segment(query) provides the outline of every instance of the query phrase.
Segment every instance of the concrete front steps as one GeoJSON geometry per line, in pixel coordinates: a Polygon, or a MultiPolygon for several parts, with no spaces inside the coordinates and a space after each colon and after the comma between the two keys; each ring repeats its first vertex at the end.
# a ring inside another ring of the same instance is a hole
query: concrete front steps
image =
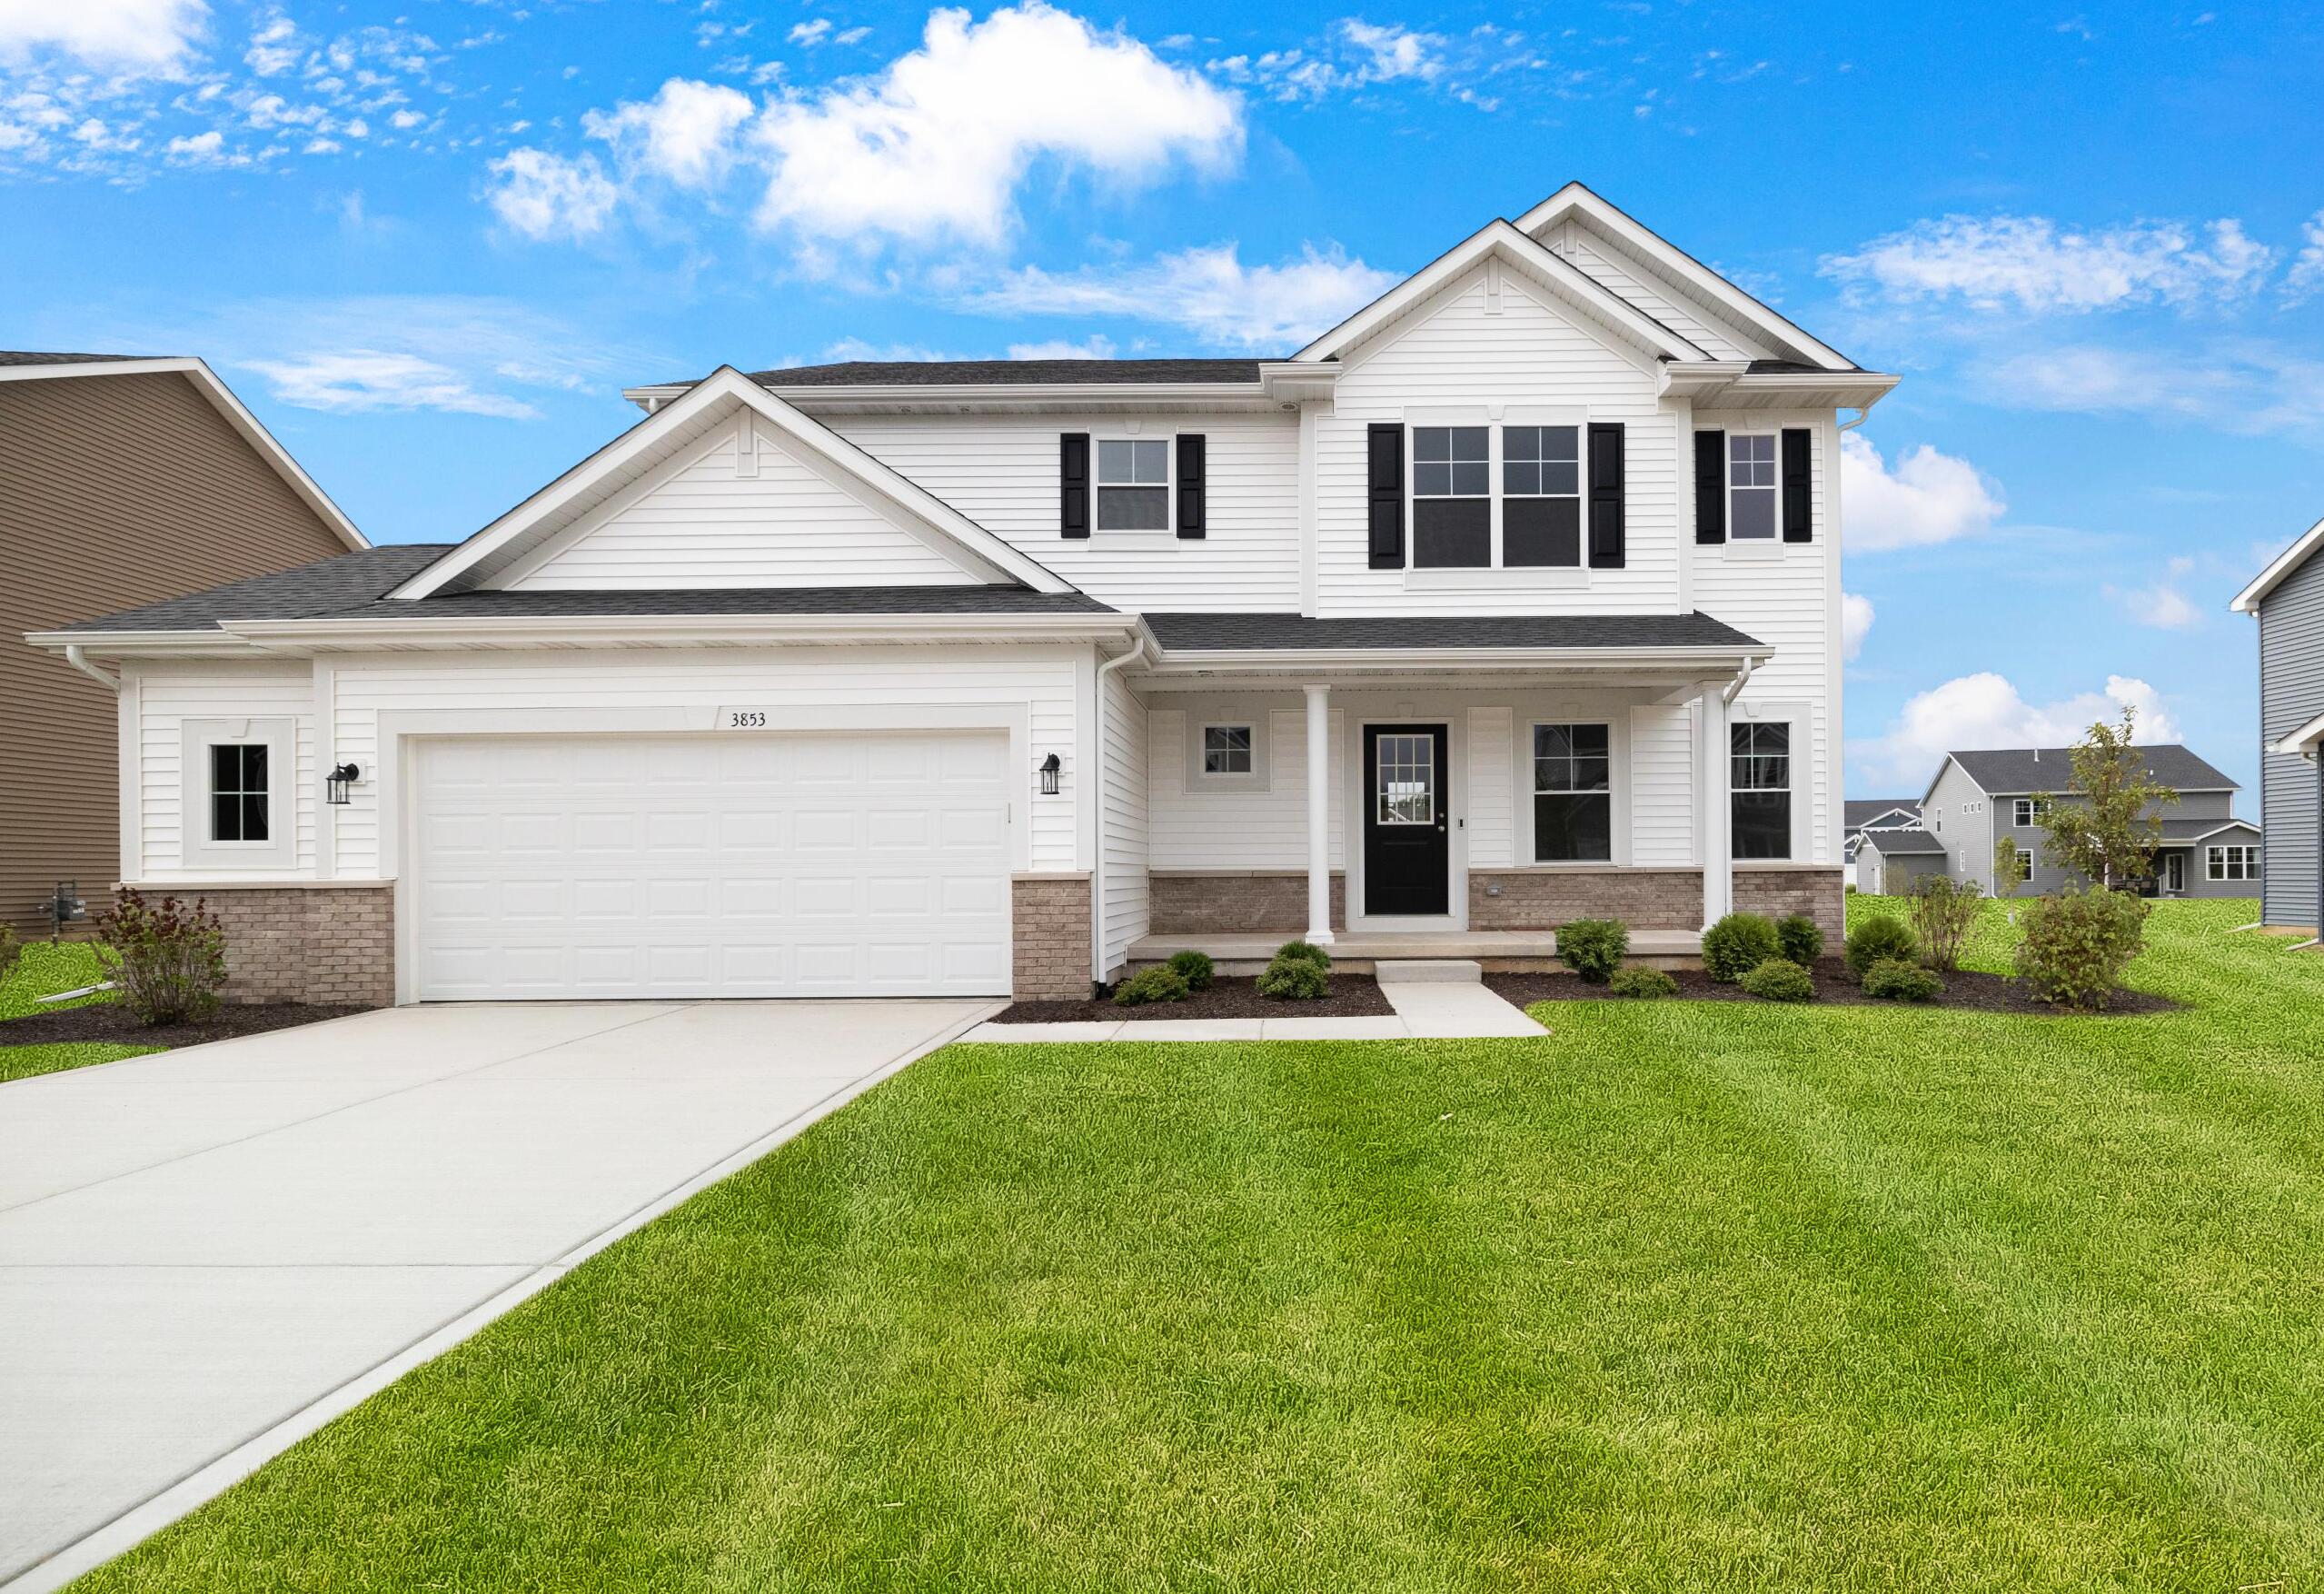
{"type": "MultiPolygon", "coordinates": [[[[1335,970],[1387,979],[1376,971],[1380,961],[1425,963],[1469,962],[1480,972],[1552,972],[1564,970],[1556,956],[1554,931],[1341,931],[1328,950],[1335,970]]],[[[1256,975],[1281,944],[1296,937],[1289,931],[1214,933],[1170,931],[1151,933],[1132,943],[1127,954],[1132,970],[1165,961],[1176,951],[1192,949],[1210,954],[1222,975],[1256,975]]],[[[1659,968],[1700,968],[1701,934],[1693,930],[1633,929],[1627,961],[1659,968]]]]}

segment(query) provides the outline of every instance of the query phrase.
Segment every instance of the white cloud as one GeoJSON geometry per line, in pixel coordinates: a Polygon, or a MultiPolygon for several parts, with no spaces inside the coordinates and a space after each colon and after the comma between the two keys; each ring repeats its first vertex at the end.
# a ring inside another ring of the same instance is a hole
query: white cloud
{"type": "Polygon", "coordinates": [[[223,132],[214,129],[200,134],[171,138],[166,147],[166,154],[170,159],[188,164],[214,164],[222,158],[223,137],[223,132]]]}
{"type": "Polygon", "coordinates": [[[2125,708],[2137,711],[2136,739],[2142,743],[2173,742],[2181,735],[2156,689],[2143,680],[2109,674],[2102,691],[2088,692],[2049,704],[2029,703],[2007,677],[1987,671],[1952,680],[1911,697],[1882,736],[1852,743],[1850,751],[1879,782],[1912,784],[1932,779],[1944,753],[1958,750],[2071,746],[2094,722],[2119,720],[2125,708]]]}
{"type": "Polygon", "coordinates": [[[1376,25],[1356,16],[1332,22],[1321,37],[1301,46],[1211,60],[1206,69],[1228,82],[1257,88],[1274,99],[1288,102],[1316,101],[1329,95],[1400,81],[1452,87],[1456,96],[1490,111],[1495,105],[1455,82],[1540,65],[1530,53],[1516,50],[1522,36],[1501,34],[1487,24],[1459,46],[1443,35],[1415,30],[1399,24],[1376,25]]]}
{"type": "Polygon", "coordinates": [[[1927,443],[1900,457],[1892,473],[1872,443],[1854,431],[1842,436],[1842,497],[1845,542],[1852,553],[1941,543],[1987,531],[2006,510],[2001,489],[1963,459],[1942,453],[1927,443]]]}
{"type": "Polygon", "coordinates": [[[1341,36],[1366,58],[1363,70],[1368,81],[1383,82],[1409,77],[1431,82],[1443,75],[1445,39],[1440,35],[1413,31],[1399,25],[1377,25],[1353,17],[1341,20],[1337,25],[1341,36]]]}
{"type": "Polygon", "coordinates": [[[2305,300],[2324,286],[2324,210],[2320,210],[2302,226],[2303,243],[2285,277],[2283,287],[2287,299],[2296,303],[2305,300]]]}
{"type": "Polygon", "coordinates": [[[255,32],[244,55],[244,61],[261,76],[278,75],[292,69],[300,59],[301,52],[296,44],[296,26],[289,18],[277,13],[255,32]]]}
{"type": "Polygon", "coordinates": [[[1065,340],[1015,344],[1008,345],[1008,355],[1010,360],[1095,359],[1109,359],[1115,356],[1116,346],[1112,340],[1102,334],[1094,334],[1078,343],[1065,340]]]}
{"type": "Polygon", "coordinates": [[[200,0],[0,0],[0,61],[18,62],[49,51],[94,66],[126,75],[167,73],[177,66],[204,28],[209,8],[200,0]]]}
{"type": "Polygon", "coordinates": [[[2180,589],[2178,583],[2195,570],[2195,560],[2181,556],[2169,561],[2167,576],[2149,585],[2127,591],[2109,584],[2103,588],[2104,594],[2120,603],[2133,620],[2143,625],[2164,630],[2188,630],[2200,623],[2203,614],[2180,589]]]}
{"type": "Polygon", "coordinates": [[[540,413],[531,405],[506,395],[478,390],[456,370],[411,354],[359,350],[285,360],[255,360],[245,363],[266,378],[275,397],[298,407],[337,413],[431,410],[521,419],[535,418],[540,413]]]}
{"type": "Polygon", "coordinates": [[[721,176],[732,154],[732,134],[756,113],[751,98],[737,89],[674,77],[665,82],[652,101],[622,103],[611,113],[588,112],[582,119],[587,135],[611,143],[626,168],[647,172],[682,187],[703,187],[721,176]]]}
{"type": "Polygon", "coordinates": [[[1875,620],[1875,608],[1869,600],[1860,595],[1842,592],[1841,607],[1843,662],[1855,660],[1875,620]]]}
{"type": "Polygon", "coordinates": [[[811,47],[821,40],[830,31],[832,25],[828,18],[816,18],[793,25],[788,35],[790,42],[811,47]]]}
{"type": "Polygon", "coordinates": [[[601,231],[612,213],[620,194],[593,155],[571,160],[526,146],[490,164],[490,169],[501,181],[490,194],[491,204],[505,224],[536,240],[565,235],[579,240],[601,231]]]}
{"type": "Polygon", "coordinates": [[[1324,253],[1309,247],[1298,259],[1280,264],[1248,266],[1240,262],[1236,244],[1227,244],[1164,255],[1145,265],[1089,267],[1060,274],[1028,266],[967,299],[971,308],[1008,314],[1117,316],[1166,323],[1190,330],[1210,344],[1289,353],[1401,280],[1399,275],[1348,258],[1336,247],[1324,253]]]}
{"type": "Polygon", "coordinates": [[[2011,306],[2031,313],[2083,312],[2137,304],[2186,304],[2238,298],[2257,289],[2272,265],[2274,252],[2248,237],[2231,217],[2207,224],[2208,247],[2188,224],[2138,222],[2094,231],[2071,228],[2045,217],[1952,215],[1923,222],[1870,242],[1856,253],[1826,256],[1820,270],[1855,291],[1902,301],[1957,298],[1983,310],[2011,306]]]}
{"type": "Polygon", "coordinates": [[[1084,20],[1034,0],[1023,0],[975,24],[964,9],[932,12],[920,47],[899,58],[873,80],[770,105],[752,129],[770,167],[759,221],[812,238],[860,241],[869,234],[924,244],[948,236],[983,244],[998,244],[1010,228],[1013,194],[1035,159],[1048,158],[1122,185],[1147,182],[1180,159],[1205,172],[1226,169],[1239,156],[1244,134],[1236,98],[1192,72],[1172,67],[1127,34],[1098,32],[1084,20]]]}
{"type": "Polygon", "coordinates": [[[1978,373],[1980,388],[1996,403],[2017,407],[2098,414],[2135,414],[2156,420],[2193,421],[2247,436],[2324,430],[2324,359],[2247,339],[2218,341],[2193,354],[2174,354],[2153,348],[2122,349],[2093,344],[2065,345],[2018,354],[1994,363],[1978,373]]]}

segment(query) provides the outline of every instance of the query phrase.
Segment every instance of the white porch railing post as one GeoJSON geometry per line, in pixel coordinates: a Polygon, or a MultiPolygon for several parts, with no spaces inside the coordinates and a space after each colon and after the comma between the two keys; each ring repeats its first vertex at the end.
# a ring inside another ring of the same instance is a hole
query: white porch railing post
{"type": "Polygon", "coordinates": [[[1727,709],[1723,695],[1724,682],[1709,684],[1699,698],[1702,742],[1700,805],[1703,878],[1704,926],[1706,930],[1731,910],[1733,896],[1731,772],[1727,709]]]}
{"type": "Polygon", "coordinates": [[[1311,682],[1304,686],[1306,704],[1308,857],[1307,927],[1305,938],[1316,945],[1331,945],[1329,843],[1330,795],[1328,685],[1311,682]]]}

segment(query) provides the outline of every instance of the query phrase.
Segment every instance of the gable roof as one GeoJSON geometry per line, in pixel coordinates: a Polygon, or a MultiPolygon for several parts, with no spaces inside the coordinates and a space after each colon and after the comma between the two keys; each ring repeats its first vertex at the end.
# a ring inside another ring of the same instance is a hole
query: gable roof
{"type": "Polygon", "coordinates": [[[1578,181],[1570,182],[1525,213],[1514,224],[1525,234],[1536,238],[1568,217],[1577,215],[1634,252],[1681,286],[1726,315],[1807,357],[1810,370],[1854,371],[1862,367],[1713,269],[1649,229],[1578,181]]]}
{"type": "Polygon", "coordinates": [[[396,601],[415,600],[449,588],[474,587],[693,444],[745,408],[770,423],[780,436],[845,475],[877,499],[944,539],[969,569],[999,584],[1018,584],[1044,593],[1072,592],[1071,583],[735,369],[725,365],[641,421],[388,594],[396,601]]]}
{"type": "Polygon", "coordinates": [[[1918,819],[1920,809],[1919,802],[1910,799],[1843,799],[1843,827],[1852,832],[1891,813],[1902,814],[1908,821],[1918,819]]]}
{"type": "Polygon", "coordinates": [[[1712,354],[1637,308],[1505,219],[1496,219],[1316,338],[1291,357],[1296,363],[1316,363],[1335,357],[1417,307],[1487,260],[1495,257],[1520,270],[1554,295],[1626,335],[1658,359],[1710,362],[1712,354]]]}
{"type": "MultiPolygon", "coordinates": [[[[1958,765],[1987,795],[2016,795],[2071,790],[2071,748],[1954,751],[1945,760],[1958,765]]],[[[2155,744],[2133,749],[2143,756],[2145,772],[2150,778],[2180,791],[2239,791],[2238,783],[2180,744],[2155,744]]]]}
{"type": "Polygon", "coordinates": [[[2324,520],[2319,520],[2267,565],[2258,576],[2232,600],[2230,607],[2233,612],[2255,613],[2268,594],[2302,565],[2324,543],[2324,520]]]}
{"type": "Polygon", "coordinates": [[[0,354],[0,382],[23,382],[169,373],[184,376],[343,543],[353,550],[368,549],[370,543],[351,521],[202,359],[192,357],[152,357],[87,354],[58,354],[18,351],[0,354]]]}

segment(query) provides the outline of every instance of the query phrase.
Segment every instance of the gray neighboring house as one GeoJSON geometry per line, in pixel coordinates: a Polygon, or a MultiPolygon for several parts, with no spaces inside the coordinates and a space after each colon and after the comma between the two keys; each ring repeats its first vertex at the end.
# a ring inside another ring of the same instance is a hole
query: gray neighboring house
{"type": "Polygon", "coordinates": [[[2324,892],[2324,848],[2319,848],[2319,832],[2324,830],[2324,521],[2319,521],[2273,562],[2233,601],[2232,608],[2258,619],[2259,643],[2262,820],[2269,834],[2262,896],[2262,922],[2316,930],[2324,892]]]}
{"type": "MultiPolygon", "coordinates": [[[[2021,894],[2052,893],[2076,877],[2042,856],[2046,838],[2036,818],[2036,798],[2044,792],[2070,801],[2071,748],[1956,751],[1948,754],[1921,803],[1923,826],[1942,843],[1953,876],[1994,891],[1993,852],[2001,837],[2009,836],[2035,863],[2021,894]]],[[[2149,895],[2210,898],[2251,896],[2259,885],[2261,864],[2260,827],[2235,817],[2231,809],[2238,784],[2181,744],[2140,747],[2149,776],[2178,791],[2181,802],[2160,811],[2162,840],[2149,895]]]]}
{"type": "Polygon", "coordinates": [[[1865,892],[1873,889],[1858,862],[1867,830],[1892,830],[1919,826],[1919,804],[1912,799],[1846,799],[1843,803],[1843,853],[1845,883],[1865,892]]]}
{"type": "Polygon", "coordinates": [[[1864,832],[1853,863],[1858,889],[1867,894],[1910,895],[1921,877],[1949,872],[1950,861],[1942,840],[1918,825],[1906,827],[1869,828],[1864,832]]]}

